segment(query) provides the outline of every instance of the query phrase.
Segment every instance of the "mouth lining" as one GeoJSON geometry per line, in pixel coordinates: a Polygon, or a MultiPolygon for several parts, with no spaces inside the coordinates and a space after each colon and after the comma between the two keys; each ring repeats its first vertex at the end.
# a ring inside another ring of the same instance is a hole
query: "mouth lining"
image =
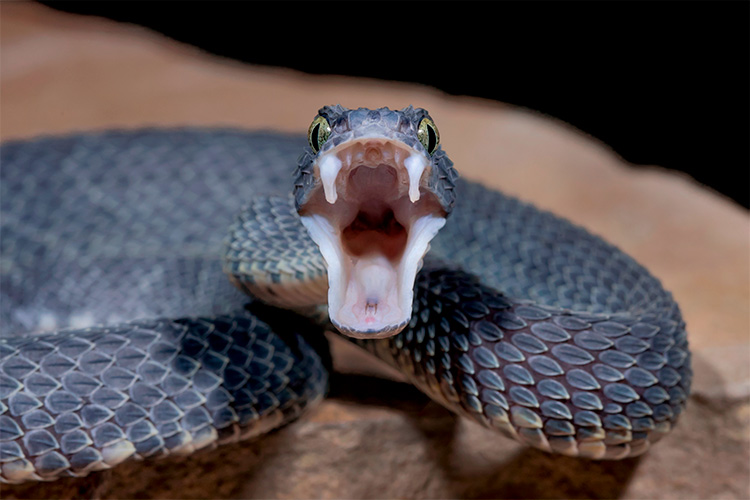
{"type": "Polygon", "coordinates": [[[426,179],[431,167],[426,157],[402,144],[383,139],[362,139],[321,155],[315,166],[320,183],[300,211],[301,219],[314,241],[318,244],[327,266],[329,283],[328,302],[330,319],[341,332],[354,337],[378,338],[397,334],[411,318],[414,280],[430,241],[444,224],[446,215],[437,199],[426,187],[426,179]]]}

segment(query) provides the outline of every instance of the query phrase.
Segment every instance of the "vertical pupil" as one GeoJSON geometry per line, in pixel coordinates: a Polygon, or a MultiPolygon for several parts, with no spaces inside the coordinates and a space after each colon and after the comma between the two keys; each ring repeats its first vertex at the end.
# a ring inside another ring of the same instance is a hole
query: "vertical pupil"
{"type": "Polygon", "coordinates": [[[436,136],[434,131],[432,127],[428,125],[426,128],[427,128],[428,136],[428,148],[427,148],[430,153],[435,150],[436,144],[436,136]]]}
{"type": "Polygon", "coordinates": [[[313,148],[317,151],[319,149],[318,136],[320,127],[320,123],[319,123],[314,126],[314,127],[311,133],[311,144],[313,148]]]}

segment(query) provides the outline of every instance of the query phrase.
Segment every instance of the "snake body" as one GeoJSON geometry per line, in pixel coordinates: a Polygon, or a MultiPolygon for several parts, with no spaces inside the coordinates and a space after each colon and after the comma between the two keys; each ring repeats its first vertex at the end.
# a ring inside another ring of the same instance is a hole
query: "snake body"
{"type": "MultiPolygon", "coordinates": [[[[245,306],[253,278],[247,273],[256,254],[279,256],[267,275],[325,275],[322,261],[297,218],[294,199],[289,197],[289,173],[304,143],[299,136],[226,130],[179,129],[96,133],[3,144],[0,195],[2,210],[0,385],[0,479],[6,482],[54,479],[109,468],[126,459],[182,453],[258,435],[289,422],[325,395],[328,374],[324,356],[309,338],[322,334],[319,326],[290,314],[287,322],[245,306]]],[[[572,456],[618,458],[640,454],[672,428],[684,408],[692,376],[685,327],[676,303],[655,278],[628,256],[579,227],[518,200],[467,181],[455,181],[458,203],[445,228],[438,234],[416,282],[411,321],[401,333],[387,339],[353,341],[405,373],[415,385],[446,407],[535,447],[572,456]]]]}

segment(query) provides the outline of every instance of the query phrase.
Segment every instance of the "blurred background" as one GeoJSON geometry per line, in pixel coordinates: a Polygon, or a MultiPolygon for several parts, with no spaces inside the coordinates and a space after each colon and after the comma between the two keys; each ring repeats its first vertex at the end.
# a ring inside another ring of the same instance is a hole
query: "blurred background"
{"type": "Polygon", "coordinates": [[[680,170],[745,207],[750,207],[750,2],[577,2],[427,3],[211,2],[41,2],[55,9],[140,25],[213,54],[249,63],[290,68],[313,74],[347,75],[426,84],[451,94],[482,97],[520,106],[563,120],[611,147],[628,162],[680,170]]]}

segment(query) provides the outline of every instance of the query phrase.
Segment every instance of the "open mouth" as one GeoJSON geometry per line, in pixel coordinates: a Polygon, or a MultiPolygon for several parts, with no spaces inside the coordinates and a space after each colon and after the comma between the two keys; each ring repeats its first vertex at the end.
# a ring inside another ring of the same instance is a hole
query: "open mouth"
{"type": "Polygon", "coordinates": [[[328,303],[330,320],[342,333],[359,338],[378,338],[397,334],[411,318],[414,280],[430,242],[445,223],[445,213],[436,197],[424,187],[431,163],[423,154],[393,140],[365,138],[350,142],[321,155],[314,168],[320,183],[300,212],[302,221],[326,261],[329,282],[328,303]]]}

